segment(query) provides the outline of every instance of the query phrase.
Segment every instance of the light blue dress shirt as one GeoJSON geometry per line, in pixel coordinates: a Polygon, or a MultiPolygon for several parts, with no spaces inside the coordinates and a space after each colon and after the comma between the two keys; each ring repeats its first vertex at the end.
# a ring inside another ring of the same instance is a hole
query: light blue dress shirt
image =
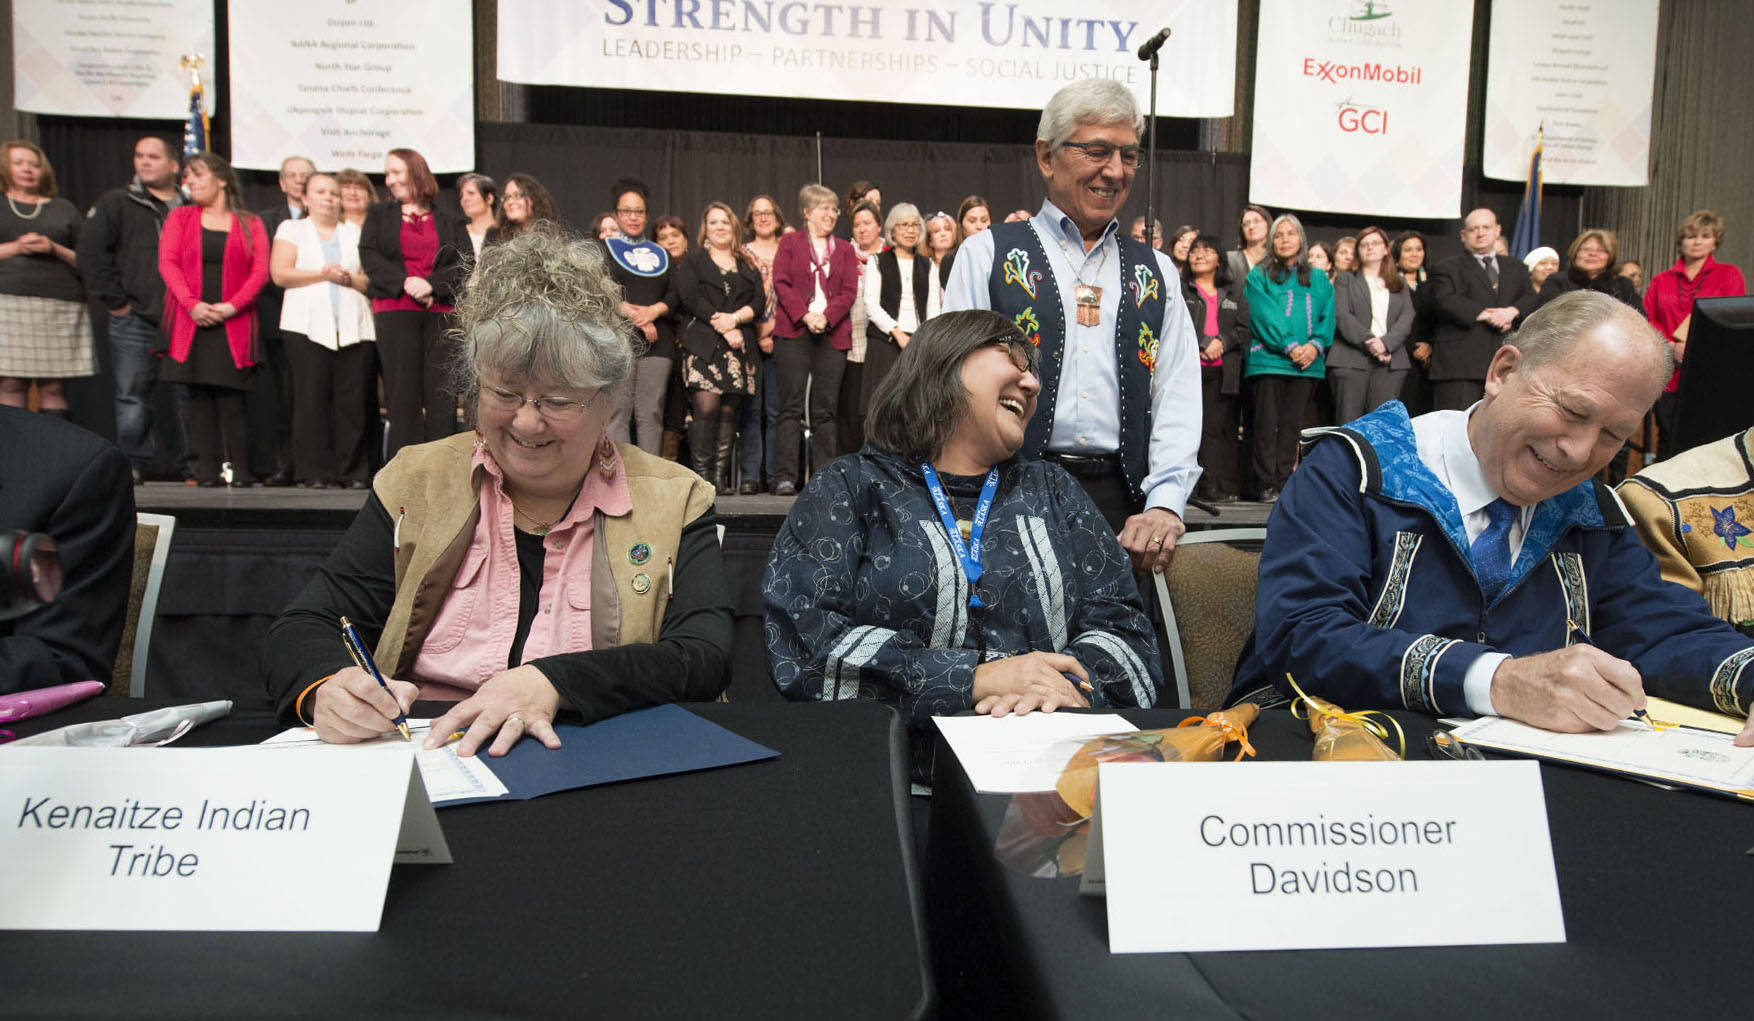
{"type": "MultiPolygon", "coordinates": [[[[1116,320],[1123,291],[1117,237],[1118,222],[1111,220],[1098,244],[1086,252],[1077,224],[1050,201],[1030,220],[1048,256],[1060,294],[1069,336],[1065,339],[1053,425],[1046,448],[1051,452],[1091,456],[1117,453],[1120,448],[1119,375],[1115,349],[1116,320]],[[1080,278],[1103,289],[1097,326],[1078,326],[1073,290],[1080,278]]],[[[1157,362],[1152,376],[1147,474],[1142,487],[1147,508],[1162,507],[1182,517],[1186,502],[1202,471],[1197,463],[1202,411],[1196,341],[1176,270],[1164,252],[1153,253],[1166,288],[1163,322],[1158,325],[1157,362]]],[[[991,309],[989,284],[994,258],[993,240],[989,231],[967,238],[954,257],[943,310],[991,309]]]]}

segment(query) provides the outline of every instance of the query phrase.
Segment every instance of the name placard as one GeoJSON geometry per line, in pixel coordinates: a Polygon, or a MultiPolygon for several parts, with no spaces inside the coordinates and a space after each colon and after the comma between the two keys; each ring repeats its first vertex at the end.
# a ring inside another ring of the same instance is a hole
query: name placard
{"type": "Polygon", "coordinates": [[[393,859],[444,862],[451,860],[407,745],[315,750],[296,756],[262,747],[200,749],[14,748],[0,754],[0,929],[333,931],[376,931],[393,859]]]}
{"type": "Polygon", "coordinates": [[[1103,763],[1087,864],[1091,886],[1106,890],[1111,952],[1249,950],[1565,942],[1539,767],[1533,762],[1396,762],[1392,763],[1103,763]]]}

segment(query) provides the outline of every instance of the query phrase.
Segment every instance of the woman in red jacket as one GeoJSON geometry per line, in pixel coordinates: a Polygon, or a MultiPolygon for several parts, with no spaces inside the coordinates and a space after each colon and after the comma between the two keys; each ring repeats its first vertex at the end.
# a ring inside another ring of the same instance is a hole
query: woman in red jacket
{"type": "Polygon", "coordinates": [[[1669,342],[1676,368],[1654,408],[1658,430],[1658,457],[1667,455],[1666,447],[1675,427],[1680,369],[1686,353],[1686,343],[1694,303],[1698,298],[1744,295],[1745,282],[1739,267],[1715,260],[1713,253],[1721,246],[1725,226],[1723,218],[1709,209],[1698,210],[1686,217],[1675,230],[1676,263],[1654,277],[1642,301],[1648,321],[1669,342]]]}
{"type": "Polygon", "coordinates": [[[799,441],[806,385],[810,388],[811,464],[818,470],[836,456],[838,397],[851,340],[850,311],[858,292],[861,264],[852,244],[831,235],[839,213],[838,197],[820,184],[808,184],[800,192],[798,205],[807,229],[783,236],[775,254],[773,277],[776,300],[774,362],[779,388],[779,410],[776,420],[775,495],[795,495],[799,479],[799,441]]]}
{"type": "Polygon", "coordinates": [[[186,385],[188,393],[186,416],[200,486],[220,486],[220,453],[222,446],[232,463],[232,487],[251,486],[243,394],[251,388],[259,348],[255,301],[269,274],[269,238],[261,219],[241,208],[241,190],[235,173],[226,159],[205,151],[187,158],[183,180],[192,202],[169,211],[161,231],[158,263],[167,289],[162,324],[169,344],[158,377],[186,385]]]}

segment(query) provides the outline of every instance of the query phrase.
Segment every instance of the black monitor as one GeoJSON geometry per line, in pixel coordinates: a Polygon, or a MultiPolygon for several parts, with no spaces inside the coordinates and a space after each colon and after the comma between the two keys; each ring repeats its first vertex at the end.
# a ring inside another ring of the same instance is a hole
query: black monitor
{"type": "Polygon", "coordinates": [[[1694,306],[1679,385],[1674,437],[1660,438],[1664,459],[1754,426],[1754,297],[1700,298],[1694,306]]]}

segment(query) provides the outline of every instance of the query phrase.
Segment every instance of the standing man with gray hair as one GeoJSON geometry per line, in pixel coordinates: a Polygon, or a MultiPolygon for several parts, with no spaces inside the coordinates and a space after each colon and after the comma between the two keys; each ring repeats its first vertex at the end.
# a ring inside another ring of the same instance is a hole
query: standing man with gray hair
{"type": "Polygon", "coordinates": [[[1078,479],[1110,523],[1137,570],[1162,570],[1182,532],[1184,506],[1197,480],[1201,409],[1196,344],[1176,271],[1168,256],[1124,235],[1117,222],[1143,154],[1139,143],[1140,113],[1130,90],[1112,79],[1084,79],[1058,91],[1043,111],[1035,143],[1036,161],[1049,193],[1033,219],[997,225],[964,241],[952,268],[944,309],[986,308],[1001,312],[1017,324],[1039,349],[1042,389],[1036,414],[1029,423],[1022,454],[1056,462],[1078,479]]]}
{"type": "MultiPolygon", "coordinates": [[[[1665,581],[1613,492],[1591,481],[1624,445],[1668,380],[1671,363],[1666,347],[1637,311],[1599,291],[1575,291],[1552,300],[1495,352],[1485,374],[1484,397],[1466,410],[1439,410],[1411,420],[1396,401],[1342,427],[1319,431],[1273,512],[1260,565],[1255,632],[1245,648],[1230,699],[1276,706],[1290,700],[1288,673],[1306,691],[1352,709],[1407,709],[1437,716],[1498,715],[1563,733],[1611,730],[1646,703],[1646,693],[1744,718],[1754,697],[1754,642],[1711,614],[1699,594],[1665,581]]],[[[1754,722],[1735,741],[1754,746],[1754,722]]]]}

